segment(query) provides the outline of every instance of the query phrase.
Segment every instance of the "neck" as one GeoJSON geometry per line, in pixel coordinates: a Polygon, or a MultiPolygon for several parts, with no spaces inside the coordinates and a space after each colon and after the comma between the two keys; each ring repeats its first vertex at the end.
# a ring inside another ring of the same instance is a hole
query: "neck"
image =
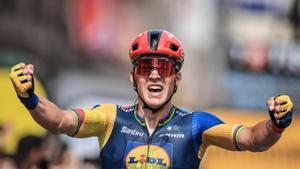
{"type": "Polygon", "coordinates": [[[169,113],[172,107],[172,105],[171,101],[164,106],[164,108],[154,113],[151,110],[147,109],[143,109],[143,102],[141,101],[139,101],[138,106],[138,114],[145,119],[146,124],[149,132],[149,134],[151,130],[154,131],[154,130],[161,119],[165,118],[169,113]]]}

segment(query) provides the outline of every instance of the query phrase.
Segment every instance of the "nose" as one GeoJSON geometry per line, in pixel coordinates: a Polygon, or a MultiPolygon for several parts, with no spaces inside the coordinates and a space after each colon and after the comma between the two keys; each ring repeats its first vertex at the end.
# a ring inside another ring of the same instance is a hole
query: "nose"
{"type": "Polygon", "coordinates": [[[150,74],[148,78],[152,80],[158,80],[162,78],[159,73],[157,69],[153,69],[150,74]]]}

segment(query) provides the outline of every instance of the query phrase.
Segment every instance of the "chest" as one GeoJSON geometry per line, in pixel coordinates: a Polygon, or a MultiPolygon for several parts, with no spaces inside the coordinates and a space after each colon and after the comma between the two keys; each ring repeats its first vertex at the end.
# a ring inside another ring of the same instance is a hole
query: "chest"
{"type": "Polygon", "coordinates": [[[166,124],[155,129],[150,137],[146,127],[139,123],[134,117],[128,116],[120,116],[116,119],[113,131],[108,142],[101,152],[102,165],[104,169],[107,162],[111,167],[113,163],[118,168],[136,168],[150,166],[161,168],[194,168],[186,165],[195,165],[200,164],[196,154],[191,129],[191,118],[174,117],[166,124]]]}

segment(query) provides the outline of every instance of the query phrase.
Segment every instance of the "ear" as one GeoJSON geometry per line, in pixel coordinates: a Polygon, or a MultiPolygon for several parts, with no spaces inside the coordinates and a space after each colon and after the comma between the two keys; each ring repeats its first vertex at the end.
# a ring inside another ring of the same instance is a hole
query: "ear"
{"type": "Polygon", "coordinates": [[[182,79],[182,76],[181,72],[177,72],[176,75],[175,79],[176,77],[176,85],[178,88],[178,86],[182,79]]]}
{"type": "Polygon", "coordinates": [[[134,68],[132,68],[129,73],[130,82],[131,82],[133,86],[134,82],[134,78],[133,80],[134,77],[133,75],[134,71],[134,68]]]}

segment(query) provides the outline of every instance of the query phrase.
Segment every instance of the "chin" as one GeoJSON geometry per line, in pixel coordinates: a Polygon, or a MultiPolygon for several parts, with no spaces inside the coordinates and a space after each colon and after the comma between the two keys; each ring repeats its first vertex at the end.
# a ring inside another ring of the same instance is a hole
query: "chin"
{"type": "Polygon", "coordinates": [[[145,101],[147,104],[148,105],[151,107],[156,108],[160,107],[166,100],[165,98],[159,99],[161,98],[149,98],[145,99],[145,101]]]}

